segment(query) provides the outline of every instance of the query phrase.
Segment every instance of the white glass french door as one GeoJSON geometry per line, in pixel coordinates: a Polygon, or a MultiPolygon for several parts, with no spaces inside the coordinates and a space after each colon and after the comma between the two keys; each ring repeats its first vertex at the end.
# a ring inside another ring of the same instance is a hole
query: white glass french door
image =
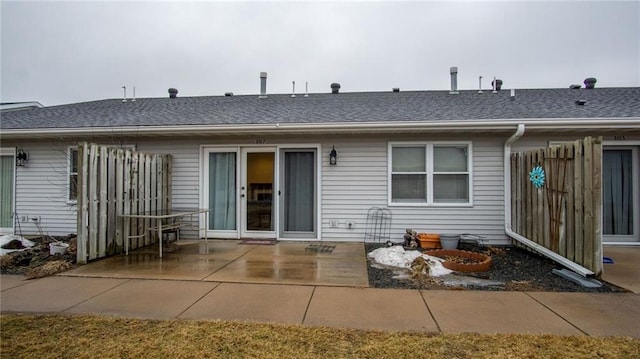
{"type": "Polygon", "coordinates": [[[276,208],[275,196],[276,192],[276,147],[247,147],[241,149],[242,160],[240,190],[241,220],[241,238],[276,238],[275,220],[276,208]]]}
{"type": "Polygon", "coordinates": [[[277,146],[248,146],[208,147],[203,149],[203,187],[201,205],[211,210],[207,227],[207,237],[212,238],[221,238],[236,239],[240,238],[317,239],[319,235],[318,206],[319,189],[318,182],[319,174],[318,147],[301,148],[288,146],[281,148],[277,146]]]}
{"type": "Polygon", "coordinates": [[[14,196],[15,161],[15,149],[0,149],[0,234],[13,234],[14,230],[14,196]]]}

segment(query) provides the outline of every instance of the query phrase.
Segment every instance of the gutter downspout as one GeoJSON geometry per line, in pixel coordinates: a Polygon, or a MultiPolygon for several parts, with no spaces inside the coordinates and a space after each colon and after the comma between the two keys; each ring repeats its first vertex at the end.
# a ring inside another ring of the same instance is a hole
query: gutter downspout
{"type": "Polygon", "coordinates": [[[511,215],[511,163],[510,159],[511,153],[511,145],[523,136],[525,131],[525,124],[519,124],[515,133],[510,138],[505,141],[504,148],[504,212],[505,234],[515,240],[532,249],[542,255],[560,264],[585,277],[593,276],[594,272],[544,247],[517,233],[512,230],[511,215]]]}

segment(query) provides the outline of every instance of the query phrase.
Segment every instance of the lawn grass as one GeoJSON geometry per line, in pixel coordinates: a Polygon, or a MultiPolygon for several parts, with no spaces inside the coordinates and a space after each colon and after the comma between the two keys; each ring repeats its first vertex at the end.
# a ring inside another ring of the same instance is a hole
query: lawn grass
{"type": "Polygon", "coordinates": [[[395,333],[316,327],[219,321],[153,320],[129,319],[100,316],[33,315],[5,314],[0,316],[0,358],[270,358],[518,358],[640,358],[640,340],[618,337],[561,336],[547,335],[508,335],[395,333]]]}

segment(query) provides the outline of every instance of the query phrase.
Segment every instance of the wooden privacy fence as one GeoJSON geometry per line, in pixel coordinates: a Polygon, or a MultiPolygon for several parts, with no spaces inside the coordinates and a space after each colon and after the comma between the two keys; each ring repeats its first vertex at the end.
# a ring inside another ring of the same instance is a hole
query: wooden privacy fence
{"type": "Polygon", "coordinates": [[[517,233],[590,270],[599,276],[602,271],[602,234],[601,230],[602,204],[601,176],[602,138],[594,139],[588,137],[584,139],[547,148],[511,154],[512,212],[512,229],[517,233]],[[539,189],[531,182],[530,173],[536,166],[540,166],[545,172],[545,183],[539,189]]]}
{"type": "Polygon", "coordinates": [[[79,143],[78,150],[77,202],[78,209],[77,228],[78,239],[77,252],[77,263],[83,263],[95,259],[122,252],[125,236],[145,235],[132,240],[130,250],[153,243],[158,240],[143,229],[156,225],[148,219],[131,219],[129,228],[125,228],[125,222],[119,215],[171,208],[171,183],[172,161],[171,155],[149,154],[134,151],[84,143],[79,143]]]}

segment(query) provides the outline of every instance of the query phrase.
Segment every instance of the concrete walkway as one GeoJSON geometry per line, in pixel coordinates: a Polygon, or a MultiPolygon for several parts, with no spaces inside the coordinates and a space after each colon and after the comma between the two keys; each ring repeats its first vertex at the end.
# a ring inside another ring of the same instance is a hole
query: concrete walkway
{"type": "Polygon", "coordinates": [[[235,320],[381,330],[454,333],[467,332],[490,333],[544,333],[562,335],[626,336],[640,338],[640,295],[632,293],[616,294],[530,292],[440,291],[407,290],[305,285],[285,285],[203,281],[55,276],[28,281],[21,276],[1,275],[0,308],[2,312],[84,314],[95,314],[156,319],[235,320]]]}

